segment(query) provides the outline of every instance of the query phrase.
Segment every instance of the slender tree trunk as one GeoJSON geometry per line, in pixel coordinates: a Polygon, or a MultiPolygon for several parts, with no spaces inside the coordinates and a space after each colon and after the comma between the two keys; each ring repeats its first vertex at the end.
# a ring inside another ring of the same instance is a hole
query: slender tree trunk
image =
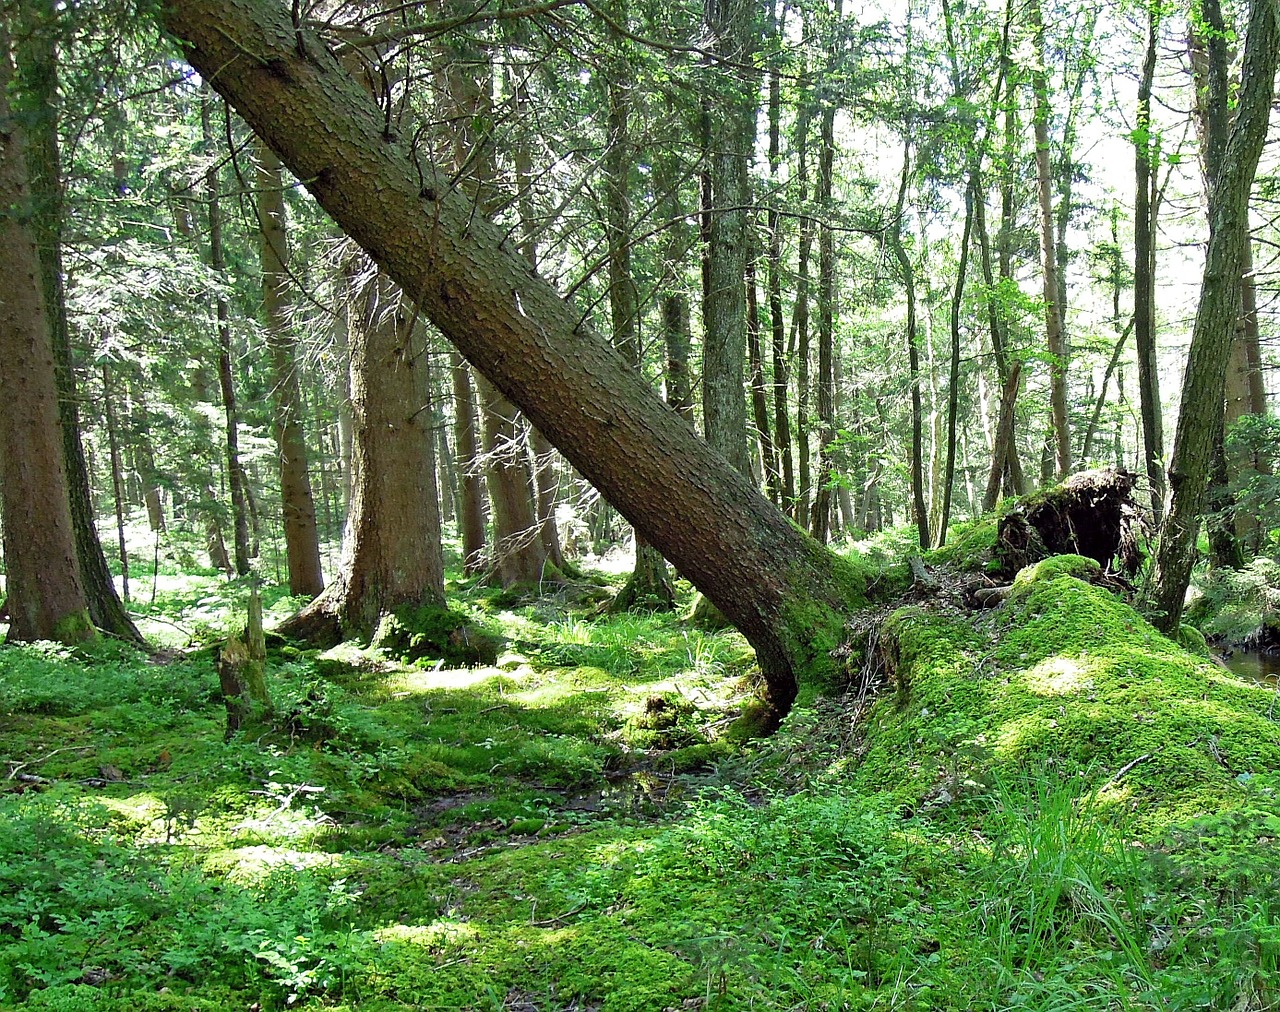
{"type": "MultiPolygon", "coordinates": [[[[796,426],[798,486],[793,515],[800,523],[808,514],[809,497],[811,493],[810,454],[810,370],[811,354],[810,343],[809,264],[816,228],[811,216],[807,215],[801,220],[800,229],[793,325],[796,340],[789,343],[796,345],[797,386],[796,426]]],[[[802,89],[796,124],[798,202],[804,207],[809,198],[808,161],[808,143],[810,112],[810,98],[802,89]]]]}
{"type": "Polygon", "coordinates": [[[10,100],[13,72],[9,14],[0,12],[0,122],[7,124],[0,132],[0,207],[23,209],[26,213],[0,215],[0,361],[5,362],[5,393],[0,399],[0,503],[7,581],[8,641],[54,640],[73,644],[95,636],[81,580],[67,488],[50,319],[45,304],[37,242],[31,223],[32,193],[27,174],[24,136],[19,121],[11,119],[10,100]]]}
{"type": "Polygon", "coordinates": [[[833,100],[829,96],[824,99],[820,127],[821,142],[817,196],[823,219],[818,228],[819,261],[818,316],[819,346],[818,393],[818,414],[822,424],[820,440],[819,472],[810,527],[811,534],[820,542],[826,542],[830,537],[831,489],[833,473],[831,448],[836,438],[834,398],[834,295],[835,259],[833,235],[828,219],[833,212],[832,199],[834,155],[834,123],[836,108],[833,100]]]}
{"type": "Polygon", "coordinates": [[[1068,353],[1060,303],[1059,278],[1054,234],[1053,185],[1050,162],[1049,117],[1050,113],[1047,73],[1044,64],[1046,50],[1040,0],[1029,0],[1027,7],[1028,22],[1034,36],[1038,63],[1031,76],[1035,101],[1034,132],[1036,150],[1035,157],[1041,224],[1043,291],[1045,306],[1047,343],[1050,360],[1050,387],[1051,419],[1055,472],[1059,479],[1065,478],[1071,471],[1071,455],[1067,406],[1067,375],[1068,353]]]}
{"type": "MultiPolygon", "coordinates": [[[[610,57],[607,87],[609,146],[605,156],[605,177],[604,181],[610,312],[614,345],[641,374],[642,357],[639,336],[639,301],[631,262],[631,207],[630,178],[636,155],[629,133],[634,84],[626,59],[610,57]]],[[[668,611],[674,609],[675,599],[662,556],[637,531],[634,536],[635,557],[632,575],[611,604],[618,611],[638,609],[668,611]]],[[[625,20],[625,11],[615,7],[615,16],[625,20]]]]}
{"type": "Polygon", "coordinates": [[[1252,185],[1268,126],[1280,38],[1276,0],[1257,0],[1251,7],[1237,111],[1209,192],[1210,236],[1199,303],[1183,383],[1180,414],[1169,471],[1171,499],[1155,556],[1154,582],[1147,602],[1160,629],[1171,634],[1179,628],[1186,589],[1195,556],[1195,539],[1206,502],[1209,470],[1220,425],[1226,369],[1239,306],[1239,286],[1248,235],[1248,212],[1252,185]]]}
{"type": "Polygon", "coordinates": [[[1134,134],[1135,153],[1134,256],[1134,331],[1137,354],[1139,405],[1143,431],[1143,454],[1150,490],[1153,517],[1157,527],[1161,523],[1166,495],[1164,472],[1163,405],[1160,397],[1155,326],[1155,204],[1152,197],[1158,148],[1151,134],[1151,94],[1157,55],[1159,4],[1152,0],[1149,7],[1146,46],[1138,94],[1137,125],[1134,134]]]}
{"type": "Polygon", "coordinates": [[[278,158],[264,145],[258,146],[258,186],[257,203],[263,295],[263,310],[274,369],[275,429],[280,475],[281,505],[291,595],[315,597],[324,588],[315,507],[310,480],[294,343],[287,320],[288,260],[282,173],[278,158]]]}
{"type": "Polygon", "coordinates": [[[769,236],[767,275],[773,379],[773,405],[775,444],[780,460],[780,503],[787,512],[794,512],[796,492],[789,409],[789,370],[785,340],[785,321],[783,313],[782,282],[783,220],[777,209],[779,172],[781,161],[781,123],[782,95],[780,63],[785,6],[778,0],[774,0],[773,52],[770,59],[768,102],[770,180],[773,197],[770,203],[767,225],[769,236]]]}
{"type": "Polygon", "coordinates": [[[400,279],[447,336],[510,395],[577,468],[743,631],[756,650],[766,687],[762,726],[772,726],[788,710],[800,682],[831,686],[838,676],[829,648],[839,641],[849,603],[860,599],[864,586],[848,564],[801,533],[733,467],[696,437],[683,420],[658,400],[626,361],[582,323],[582,317],[505,245],[503,232],[475,213],[473,201],[449,186],[449,174],[414,158],[403,143],[386,137],[378,107],[307,29],[295,26],[288,10],[268,0],[174,0],[161,8],[167,29],[185,45],[189,61],[223,92],[333,217],[400,279]],[[250,39],[256,59],[242,58],[250,39]]]}
{"type": "Polygon", "coordinates": [[[905,340],[908,355],[912,429],[910,473],[913,518],[918,528],[918,539],[921,549],[928,549],[931,544],[929,533],[929,513],[925,498],[923,412],[919,352],[917,340],[915,277],[914,266],[906,252],[901,239],[901,226],[910,179],[910,140],[904,143],[903,164],[894,221],[889,230],[887,241],[898,265],[905,288],[907,305],[907,322],[905,340]]]}
{"type": "Polygon", "coordinates": [[[107,423],[108,441],[119,554],[122,577],[122,598],[125,603],[130,600],[129,583],[129,560],[126,540],[123,481],[115,403],[111,387],[109,365],[104,361],[101,366],[101,375],[103,391],[103,405],[107,423]]]}
{"type": "Polygon", "coordinates": [[[482,569],[486,540],[486,522],[484,506],[483,471],[480,459],[478,427],[472,383],[469,370],[460,353],[455,350],[451,352],[451,374],[454,402],[455,436],[461,493],[458,514],[465,573],[472,576],[482,569]]]}
{"type": "MultiPolygon", "coordinates": [[[[247,575],[250,570],[249,521],[245,487],[246,478],[239,454],[238,419],[234,382],[229,307],[226,297],[220,293],[215,300],[219,354],[218,375],[226,422],[226,447],[234,539],[235,567],[239,576],[247,575]]],[[[220,190],[216,164],[211,164],[205,178],[208,202],[209,258],[211,268],[218,276],[226,273],[226,264],[222,240],[222,220],[220,204],[220,190]]],[[[201,115],[204,142],[207,150],[213,150],[212,93],[206,89],[202,96],[201,115]]]]}
{"type": "MultiPolygon", "coordinates": [[[[943,481],[943,503],[936,534],[936,544],[940,547],[944,544],[951,511],[957,447],[957,424],[959,409],[961,342],[961,317],[976,199],[975,191],[979,167],[975,164],[970,172],[965,194],[965,213],[959,257],[950,308],[950,364],[947,406],[947,439],[943,481]]],[[[975,163],[981,154],[974,154],[975,163]]]]}
{"type": "Polygon", "coordinates": [[[66,484],[81,585],[93,624],[104,632],[140,645],[143,638],[125,611],[108,568],[97,531],[83,446],[74,358],[66,311],[62,249],[64,197],[58,129],[61,101],[58,85],[56,39],[66,16],[52,0],[32,0],[21,8],[13,55],[20,82],[14,97],[21,105],[24,122],[24,158],[31,195],[31,226],[36,240],[46,319],[51,329],[66,484]]]}
{"type": "Polygon", "coordinates": [[[756,431],[765,487],[772,501],[780,505],[778,460],[770,429],[770,421],[761,342],[761,322],[759,309],[757,283],[757,260],[753,249],[749,252],[746,267],[746,278],[748,310],[747,338],[753,420],[756,431]]]}

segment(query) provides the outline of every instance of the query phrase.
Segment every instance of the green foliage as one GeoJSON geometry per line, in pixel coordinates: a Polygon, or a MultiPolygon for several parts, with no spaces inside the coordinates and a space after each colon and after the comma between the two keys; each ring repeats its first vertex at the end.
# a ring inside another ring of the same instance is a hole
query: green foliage
{"type": "Polygon", "coordinates": [[[1197,574],[1187,608],[1187,619],[1209,638],[1231,644],[1239,644],[1257,635],[1267,616],[1280,614],[1280,563],[1270,558],[1258,557],[1242,570],[1214,569],[1197,574]]]}

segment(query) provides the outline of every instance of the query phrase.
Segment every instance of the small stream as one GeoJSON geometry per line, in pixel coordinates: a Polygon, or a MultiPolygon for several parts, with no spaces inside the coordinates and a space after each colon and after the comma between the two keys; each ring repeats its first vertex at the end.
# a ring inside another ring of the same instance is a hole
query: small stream
{"type": "Polygon", "coordinates": [[[1217,660],[1239,677],[1272,686],[1280,685],[1280,654],[1240,649],[1232,651],[1214,654],[1217,660]]]}

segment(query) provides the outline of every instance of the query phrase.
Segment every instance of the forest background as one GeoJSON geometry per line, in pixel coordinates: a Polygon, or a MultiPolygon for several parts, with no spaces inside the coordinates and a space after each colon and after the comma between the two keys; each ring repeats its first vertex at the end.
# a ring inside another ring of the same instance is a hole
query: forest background
{"type": "MultiPolygon", "coordinates": [[[[8,640],[86,644],[96,635],[179,646],[227,632],[221,611],[173,632],[169,581],[207,566],[232,578],[230,599],[249,612],[249,647],[232,637],[216,657],[231,742],[239,722],[327,748],[341,722],[300,721],[318,681],[272,717],[272,689],[255,679],[255,615],[263,593],[293,643],[324,650],[351,639],[388,654],[496,662],[484,608],[596,607],[599,563],[624,543],[629,579],[611,598],[615,613],[672,613],[692,592],[661,557],[702,591],[684,640],[726,618],[757,651],[759,705],[733,726],[773,729],[799,695],[798,727],[813,717],[814,689],[839,689],[850,672],[831,659],[856,608],[898,583],[883,553],[949,564],[991,544],[991,510],[1099,464],[1135,475],[1157,560],[1136,574],[1145,615],[1180,641],[1186,585],[1201,552],[1220,585],[1258,601],[1254,614],[1187,614],[1225,639],[1271,636],[1276,528],[1273,152],[1266,143],[1280,27],[1274,5],[904,3],[875,9],[712,1],[702,7],[554,0],[526,7],[332,4],[281,11],[268,4],[58,5],[6,4],[0,40],[3,236],[5,398],[0,408],[8,640]],[[240,109],[294,168],[328,158],[298,184],[233,109],[240,109]],[[568,350],[541,360],[512,338],[524,329],[568,350]],[[414,185],[408,205],[378,153],[386,149],[414,185]],[[327,111],[309,88],[311,69],[338,89],[327,111]],[[364,141],[325,116],[352,108],[364,141]],[[573,301],[569,309],[533,282],[534,269],[573,301]],[[374,254],[372,260],[320,210],[321,203],[374,254]],[[667,403],[656,415],[635,375],[667,403]],[[843,552],[821,554],[794,527],[843,552]]],[[[991,789],[982,737],[970,725],[938,734],[943,795],[991,789]]],[[[80,654],[8,653],[13,714],[83,710],[86,701],[31,702],[28,683],[80,654]]],[[[394,789],[415,799],[491,782],[456,757],[408,775],[401,757],[394,789]]],[[[618,704],[635,741],[696,719],[679,692],[618,704]]],[[[609,763],[595,742],[546,759],[558,778],[600,776],[609,763]]],[[[285,978],[277,960],[270,1001],[342,997],[342,986],[285,978]]],[[[728,738],[704,729],[681,739],[691,771],[726,753],[728,738]]],[[[1114,984],[1162,994],[1155,963],[1134,953],[1114,984]]],[[[69,746],[16,718],[10,729],[45,759],[69,746]]],[[[40,1002],[39,961],[27,960],[7,986],[40,1002]]],[[[58,981],[73,988],[132,979],[114,966],[98,981],[83,963],[58,981]]],[[[56,788],[56,763],[37,776],[13,759],[9,781],[56,788]]],[[[851,980],[888,978],[870,942],[851,980]]],[[[174,794],[164,801],[165,845],[183,834],[174,794]]],[[[1271,986],[1228,973],[1220,1000],[1271,986]]],[[[1169,819],[1210,809],[1171,794],[1161,804],[1169,819]]],[[[1078,940],[1079,921],[1044,952],[1049,963],[1078,940]]],[[[897,814],[941,798],[935,783],[916,792],[897,814]]],[[[1124,755],[1105,788],[1153,755],[1124,755]]],[[[290,967],[362,967],[309,954],[290,967]]],[[[280,812],[325,776],[307,770],[280,812]]],[[[110,761],[85,780],[128,781],[110,761]]],[[[1045,579],[1099,574],[1068,566],[1045,579]]],[[[861,784],[885,787],[873,762],[861,784]]],[[[49,824],[43,809],[14,830],[49,824]]],[[[1150,669],[1180,671],[1180,653],[1150,669]]]]}

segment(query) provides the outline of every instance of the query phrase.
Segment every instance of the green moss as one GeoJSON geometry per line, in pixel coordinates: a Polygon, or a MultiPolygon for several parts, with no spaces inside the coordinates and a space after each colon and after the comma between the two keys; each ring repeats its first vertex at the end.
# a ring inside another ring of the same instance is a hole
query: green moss
{"type": "Polygon", "coordinates": [[[55,624],[54,639],[63,644],[72,645],[88,642],[96,638],[97,632],[86,609],[65,615],[55,624]]]}
{"type": "Polygon", "coordinates": [[[502,638],[476,625],[466,616],[450,609],[427,606],[402,605],[382,617],[373,638],[373,645],[394,656],[410,661],[424,658],[441,659],[449,664],[460,666],[491,665],[496,663],[502,638]]]}
{"type": "Polygon", "coordinates": [[[1080,563],[1055,558],[1022,579],[1022,591],[978,630],[962,617],[913,608],[900,610],[886,622],[881,638],[901,689],[876,705],[866,731],[868,752],[854,779],[861,789],[882,791],[911,808],[955,796],[954,784],[989,782],[991,775],[1050,769],[1095,787],[1106,802],[1132,810],[1145,824],[1162,825],[1186,815],[1237,803],[1242,795],[1238,775],[1280,769],[1280,727],[1267,718],[1274,694],[1236,681],[1159,634],[1132,609],[1107,592],[1065,574],[1080,563]]]}
{"type": "Polygon", "coordinates": [[[991,563],[997,539],[998,519],[993,514],[955,526],[949,530],[947,543],[941,548],[924,553],[923,559],[928,566],[943,566],[965,572],[982,572],[991,563]]]}
{"type": "Polygon", "coordinates": [[[1097,561],[1080,555],[1068,554],[1054,556],[1024,568],[1015,577],[1014,584],[1016,592],[1022,592],[1039,582],[1053,580],[1063,576],[1074,577],[1085,580],[1092,580],[1101,576],[1101,566],[1097,561]]]}
{"type": "Polygon", "coordinates": [[[1212,655],[1204,635],[1193,626],[1184,623],[1180,626],[1177,637],[1177,642],[1190,653],[1203,659],[1210,659],[1212,655]]]}

